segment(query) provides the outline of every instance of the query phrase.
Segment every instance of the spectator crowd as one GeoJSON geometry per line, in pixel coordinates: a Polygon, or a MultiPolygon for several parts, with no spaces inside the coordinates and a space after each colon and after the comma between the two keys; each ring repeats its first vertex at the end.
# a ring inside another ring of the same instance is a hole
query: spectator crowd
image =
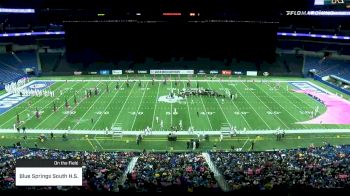
{"type": "MultiPolygon", "coordinates": [[[[200,192],[204,191],[216,192],[220,191],[219,184],[209,166],[202,154],[190,152],[184,153],[149,153],[145,151],[141,153],[123,152],[92,152],[80,151],[76,152],[41,149],[31,149],[19,147],[14,148],[0,147],[0,191],[9,190],[29,190],[84,191],[133,192],[200,192]],[[69,159],[82,160],[83,166],[83,186],[77,187],[15,187],[15,167],[17,159],[69,159]],[[134,158],[138,160],[132,170],[126,170],[134,158]]],[[[313,147],[298,149],[270,151],[264,152],[210,152],[210,159],[227,184],[230,190],[279,190],[299,188],[327,189],[332,188],[350,188],[350,145],[334,146],[328,144],[321,147],[313,147]]]]}
{"type": "Polygon", "coordinates": [[[211,153],[211,158],[213,162],[226,181],[231,190],[243,190],[247,189],[264,190],[275,190],[309,188],[317,189],[324,188],[350,188],[350,182],[349,176],[350,172],[350,146],[336,146],[326,145],[322,147],[312,147],[301,149],[275,151],[273,152],[250,152],[246,153],[218,152],[211,153]]]}
{"type": "Polygon", "coordinates": [[[210,170],[202,154],[194,153],[151,153],[144,153],[139,158],[132,172],[128,176],[125,186],[125,189],[140,192],[156,192],[179,191],[191,192],[214,191],[220,191],[219,187],[214,177],[214,175],[210,170]]]}
{"type": "Polygon", "coordinates": [[[83,191],[81,190],[92,191],[118,191],[118,184],[130,161],[134,154],[135,153],[117,152],[77,152],[35,149],[19,148],[6,148],[0,147],[0,190],[53,190],[72,191],[76,190],[83,191]],[[15,167],[16,159],[74,159],[78,160],[81,159],[83,163],[83,186],[79,187],[15,187],[15,167]]]}

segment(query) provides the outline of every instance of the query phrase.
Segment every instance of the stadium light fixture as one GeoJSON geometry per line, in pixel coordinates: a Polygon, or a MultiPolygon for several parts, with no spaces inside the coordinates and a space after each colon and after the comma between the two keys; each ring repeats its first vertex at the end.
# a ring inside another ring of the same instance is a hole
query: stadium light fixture
{"type": "Polygon", "coordinates": [[[35,13],[35,10],[33,9],[25,9],[9,8],[0,8],[0,13],[21,13],[25,14],[30,13],[35,13]]]}
{"type": "Polygon", "coordinates": [[[15,33],[6,33],[0,34],[0,38],[3,37],[16,37],[27,36],[31,36],[48,35],[63,35],[66,33],[63,31],[57,31],[53,32],[31,32],[15,33]]]}
{"type": "Polygon", "coordinates": [[[277,36],[281,36],[281,37],[285,36],[294,37],[309,37],[313,38],[330,39],[345,40],[349,40],[350,38],[349,36],[330,35],[322,34],[315,34],[301,33],[297,33],[283,32],[279,32],[278,31],[277,36]]]}

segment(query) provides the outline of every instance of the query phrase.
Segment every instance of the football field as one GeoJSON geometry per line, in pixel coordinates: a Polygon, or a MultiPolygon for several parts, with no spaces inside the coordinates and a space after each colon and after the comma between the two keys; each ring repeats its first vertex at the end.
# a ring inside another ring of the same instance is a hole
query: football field
{"type": "MultiPolygon", "coordinates": [[[[324,141],[336,144],[342,144],[348,142],[350,123],[346,122],[348,112],[341,114],[330,113],[338,119],[344,117],[344,123],[327,123],[327,115],[331,110],[327,108],[327,103],[309,94],[300,92],[300,90],[310,90],[320,91],[320,95],[337,92],[320,84],[302,80],[257,79],[227,80],[212,79],[202,80],[194,80],[169,78],[166,82],[160,78],[154,82],[149,78],[120,79],[110,80],[105,78],[95,79],[82,78],[70,80],[56,78],[30,81],[26,88],[37,87],[55,92],[54,97],[23,96],[19,102],[0,115],[0,130],[1,134],[0,145],[10,145],[21,140],[24,146],[33,147],[36,142],[40,147],[70,150],[138,150],[142,149],[169,150],[185,150],[186,142],[201,133],[214,134],[209,141],[202,143],[200,150],[209,150],[215,146],[219,149],[229,149],[234,145],[236,149],[249,150],[251,141],[257,142],[255,149],[264,150],[303,147],[310,145],[322,145],[324,141]],[[222,96],[195,95],[178,96],[182,93],[192,89],[210,90],[222,96]],[[147,136],[138,147],[135,136],[126,136],[142,133],[148,128],[152,130],[152,136],[147,136]],[[177,142],[170,142],[163,136],[174,130],[180,135],[177,142]],[[223,141],[219,142],[221,133],[230,131],[235,129],[238,136],[229,138],[225,137],[223,141]],[[277,129],[284,130],[287,134],[283,141],[276,141],[274,134],[277,129]],[[55,135],[55,140],[46,139],[43,143],[37,139],[39,134],[44,133],[48,139],[52,131],[55,135]],[[123,138],[112,137],[110,130],[119,130],[124,134],[123,138]],[[19,133],[14,129],[14,125],[20,128],[26,127],[26,134],[19,133]],[[58,138],[63,133],[69,133],[69,138],[68,142],[58,138]],[[193,126],[194,134],[187,131],[193,126]],[[105,134],[106,128],[110,131],[109,136],[105,134]],[[91,90],[91,96],[85,96],[91,90]],[[27,134],[27,140],[22,139],[27,134]],[[232,94],[234,98],[230,97],[228,93],[232,94]]],[[[2,91],[1,99],[5,100],[12,97],[2,91]]],[[[339,95],[330,95],[334,98],[339,95]]]]}
{"type": "Polygon", "coordinates": [[[55,97],[31,97],[2,115],[0,123],[0,129],[12,129],[17,120],[17,113],[20,120],[20,126],[28,129],[47,130],[94,130],[101,131],[114,128],[124,131],[143,131],[148,127],[154,131],[188,131],[190,126],[196,131],[226,131],[233,127],[238,131],[275,130],[279,128],[285,130],[340,128],[350,128],[346,125],[314,123],[310,124],[301,123],[315,118],[326,111],[325,105],[306,94],[291,91],[296,88],[288,82],[263,81],[216,81],[210,80],[190,82],[190,88],[200,88],[213,90],[224,96],[228,90],[237,98],[198,95],[188,96],[184,98],[177,96],[179,90],[189,89],[185,80],[180,81],[170,80],[166,82],[162,81],[142,80],[130,80],[128,87],[125,81],[78,81],[55,81],[48,89],[55,91],[55,97]],[[92,97],[86,98],[86,91],[91,89],[92,97]],[[174,98],[169,98],[171,92],[175,94],[174,98]],[[317,113],[313,115],[315,108],[319,108],[317,113]],[[38,110],[40,117],[35,117],[38,110]],[[99,90],[95,96],[95,89],[99,90]],[[56,112],[54,112],[54,105],[56,105],[56,112]],[[69,107],[65,107],[68,102],[69,107]]]}

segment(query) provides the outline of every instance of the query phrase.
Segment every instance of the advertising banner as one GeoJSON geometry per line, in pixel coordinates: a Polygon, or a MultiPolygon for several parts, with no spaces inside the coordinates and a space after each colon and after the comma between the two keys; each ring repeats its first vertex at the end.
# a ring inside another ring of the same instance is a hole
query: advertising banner
{"type": "Polygon", "coordinates": [[[122,74],[122,70],[112,70],[112,75],[121,75],[122,74]]]}
{"type": "Polygon", "coordinates": [[[232,75],[232,71],[230,70],[222,70],[222,74],[225,75],[232,75]]]}
{"type": "Polygon", "coordinates": [[[133,70],[125,70],[125,73],[132,74],[136,72],[133,70]]]}
{"type": "Polygon", "coordinates": [[[82,72],[78,71],[76,71],[75,70],[74,75],[82,75],[82,72]]]}
{"type": "Polygon", "coordinates": [[[197,74],[202,75],[206,74],[207,73],[203,70],[199,70],[197,73],[197,74]]]}
{"type": "Polygon", "coordinates": [[[212,70],[211,69],[210,74],[218,74],[220,72],[217,70],[212,70]]]}
{"type": "Polygon", "coordinates": [[[100,75],[109,75],[110,73],[110,71],[108,70],[100,70],[100,75]]]}
{"type": "Polygon", "coordinates": [[[257,71],[247,71],[247,76],[257,76],[257,71]]]}
{"type": "Polygon", "coordinates": [[[157,74],[159,75],[164,74],[168,74],[172,75],[172,74],[176,75],[180,74],[178,75],[189,75],[194,74],[194,70],[150,70],[150,74],[157,74]]]}
{"type": "Polygon", "coordinates": [[[138,72],[136,73],[141,74],[147,74],[147,71],[145,70],[138,70],[138,72]]]}

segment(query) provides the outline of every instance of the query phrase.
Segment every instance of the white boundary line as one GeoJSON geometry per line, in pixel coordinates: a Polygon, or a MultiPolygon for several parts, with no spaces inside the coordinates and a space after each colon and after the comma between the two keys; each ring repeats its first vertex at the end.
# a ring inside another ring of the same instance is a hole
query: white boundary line
{"type": "Polygon", "coordinates": [[[97,138],[96,140],[97,133],[94,137],[94,141],[100,146],[102,150],[104,150],[103,146],[101,144],[98,140],[97,138]]]}
{"type": "MultiPolygon", "coordinates": [[[[77,81],[84,82],[90,81],[101,82],[119,82],[117,81],[123,82],[127,81],[131,82],[144,81],[152,81],[152,79],[141,79],[143,80],[135,79],[129,79],[111,80],[77,80],[71,79],[73,80],[67,80],[68,83],[69,82],[79,82],[77,81]]],[[[236,80],[228,79],[222,80],[218,79],[210,80],[202,80],[198,79],[200,80],[193,80],[191,81],[206,82],[239,82],[237,83],[244,82],[244,84],[247,80],[236,80]]],[[[284,83],[291,82],[309,82],[311,81],[303,80],[267,80],[267,82],[275,83],[276,82],[284,83]]],[[[184,79],[180,80],[176,79],[169,79],[171,80],[167,80],[167,82],[169,81],[188,82],[188,79],[184,79]]],[[[36,81],[50,81],[61,82],[65,82],[66,80],[33,80],[36,81]]],[[[158,82],[164,82],[164,79],[156,79],[153,81],[158,82]]],[[[253,78],[247,81],[250,82],[254,81],[252,80],[256,80],[256,78],[254,79],[253,78]]]]}
{"type": "Polygon", "coordinates": [[[249,136],[241,148],[242,151],[244,147],[250,139],[249,136]]]}
{"type": "MultiPolygon", "coordinates": [[[[350,129],[297,129],[295,130],[284,130],[286,134],[304,134],[325,133],[331,134],[342,133],[350,133],[350,129]]],[[[63,134],[67,132],[67,130],[58,130],[36,129],[26,129],[26,133],[31,134],[31,133],[36,134],[43,133],[50,134],[51,132],[55,134],[63,134]]],[[[94,135],[106,135],[104,130],[71,130],[70,136],[71,135],[75,134],[94,135]]],[[[270,135],[275,134],[276,130],[250,130],[238,135],[270,135]]],[[[216,131],[194,131],[193,135],[194,134],[220,135],[222,131],[218,130],[214,130],[216,131]]],[[[166,136],[171,132],[169,131],[153,131],[153,135],[162,135],[166,136]]],[[[17,134],[17,132],[12,129],[0,129],[0,134],[2,133],[6,133],[17,134]]],[[[141,131],[125,131],[124,130],[123,135],[137,135],[141,133],[141,131]]],[[[188,131],[179,131],[175,134],[180,135],[184,135],[188,136],[188,131]]]]}
{"type": "Polygon", "coordinates": [[[93,145],[89,138],[86,139],[88,142],[92,147],[95,152],[96,150],[95,146],[93,146],[93,145]]]}

